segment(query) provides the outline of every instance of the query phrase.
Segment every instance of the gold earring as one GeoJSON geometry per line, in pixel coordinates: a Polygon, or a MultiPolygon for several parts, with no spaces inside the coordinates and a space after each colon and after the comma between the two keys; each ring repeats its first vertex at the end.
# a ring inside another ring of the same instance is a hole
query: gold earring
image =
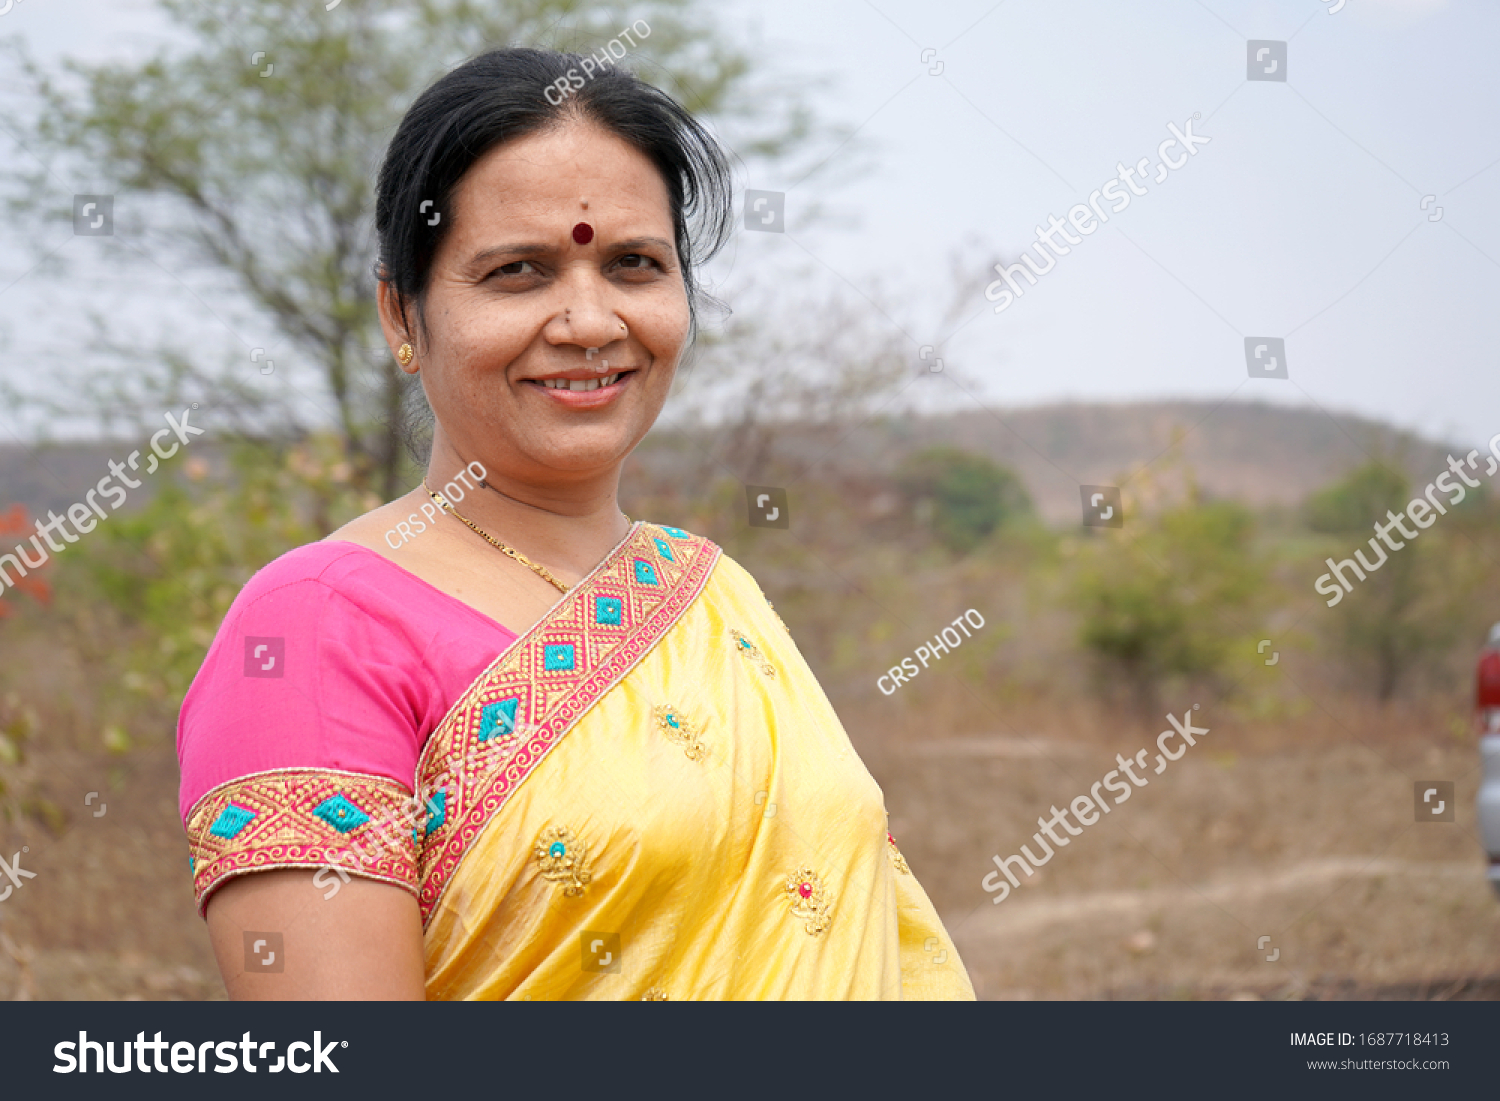
{"type": "Polygon", "coordinates": [[[413,358],[415,353],[411,344],[407,343],[403,343],[397,351],[397,357],[398,361],[402,367],[409,366],[413,358]]]}

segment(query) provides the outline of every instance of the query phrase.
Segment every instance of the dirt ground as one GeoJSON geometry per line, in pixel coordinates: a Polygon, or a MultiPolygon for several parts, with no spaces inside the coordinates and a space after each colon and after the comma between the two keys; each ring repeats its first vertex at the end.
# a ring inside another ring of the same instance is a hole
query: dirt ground
{"type": "MultiPolygon", "coordinates": [[[[1500,903],[1486,882],[1474,811],[1479,762],[1474,739],[1437,714],[1365,711],[1352,707],[1272,725],[1195,714],[1211,733],[1099,820],[997,906],[980,886],[993,862],[1032,842],[1036,816],[1063,806],[1116,766],[1115,756],[1155,743],[1155,731],[1095,711],[1040,709],[1008,730],[939,736],[927,727],[871,740],[854,710],[840,711],[886,794],[892,827],[911,866],[938,906],[982,999],[1500,998],[1500,903]],[[1431,778],[1455,781],[1455,822],[1417,823],[1412,784],[1431,778]]],[[[221,999],[225,995],[191,894],[185,841],[176,811],[177,766],[170,746],[156,746],[119,760],[76,756],[48,761],[45,786],[71,819],[59,837],[37,826],[5,831],[5,855],[25,844],[24,866],[37,874],[0,906],[0,999],[221,999]]]]}
{"type": "Polygon", "coordinates": [[[1212,732],[1156,776],[1154,736],[1116,732],[1085,742],[1039,732],[925,740],[886,755],[883,780],[895,835],[939,908],[982,999],[1500,998],[1500,901],[1487,883],[1474,806],[1480,768],[1475,741],[1426,715],[1363,713],[1346,723],[1324,714],[1271,730],[1194,713],[1212,732]],[[1039,857],[1036,818],[1068,804],[1133,751],[1150,744],[1146,785],[1063,847],[1003,902],[983,890],[982,879],[1024,843],[1039,857]],[[1432,778],[1455,781],[1454,822],[1417,822],[1413,786],[1432,778]]]}
{"type": "Polygon", "coordinates": [[[0,999],[222,1000],[226,996],[192,892],[187,841],[177,813],[178,768],[174,750],[168,744],[135,751],[123,759],[100,755],[38,753],[43,790],[70,818],[60,837],[32,823],[6,831],[6,854],[25,844],[24,867],[36,874],[0,906],[0,999]],[[85,805],[90,790],[100,795],[85,805]]]}

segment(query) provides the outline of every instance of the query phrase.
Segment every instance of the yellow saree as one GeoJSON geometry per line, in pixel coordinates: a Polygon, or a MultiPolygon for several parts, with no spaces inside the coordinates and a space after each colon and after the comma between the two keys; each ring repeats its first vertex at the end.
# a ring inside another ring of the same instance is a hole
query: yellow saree
{"type": "Polygon", "coordinates": [[[712,543],[677,529],[636,523],[625,541],[480,677],[432,736],[419,765],[419,790],[447,789],[420,851],[429,998],[616,999],[973,998],[972,988],[934,909],[887,834],[884,800],[792,640],[752,578],[712,543]]]}

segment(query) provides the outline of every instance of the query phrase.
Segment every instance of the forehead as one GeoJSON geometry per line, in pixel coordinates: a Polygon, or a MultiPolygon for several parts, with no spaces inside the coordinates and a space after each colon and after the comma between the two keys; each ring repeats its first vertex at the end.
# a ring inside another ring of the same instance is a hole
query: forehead
{"type": "Polygon", "coordinates": [[[450,246],[466,246],[482,239],[488,245],[496,233],[529,230],[549,233],[568,232],[577,221],[586,220],[611,236],[634,236],[648,231],[671,240],[671,211],[667,186],[651,161],[621,138],[593,124],[572,122],[494,147],[471,166],[456,190],[453,204],[455,224],[448,239],[450,246]]]}

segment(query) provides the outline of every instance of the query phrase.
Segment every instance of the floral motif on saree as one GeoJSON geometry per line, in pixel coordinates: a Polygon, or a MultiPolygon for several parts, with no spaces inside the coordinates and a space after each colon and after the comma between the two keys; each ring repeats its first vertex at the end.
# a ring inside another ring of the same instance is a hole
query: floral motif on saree
{"type": "Polygon", "coordinates": [[[804,866],[789,872],[784,885],[784,890],[791,903],[791,912],[795,917],[804,921],[804,929],[809,935],[816,936],[826,931],[831,921],[830,911],[832,903],[832,896],[820,877],[812,868],[804,866]]]}
{"type": "Polygon", "coordinates": [[[658,727],[668,739],[682,746],[688,759],[697,761],[703,758],[707,750],[695,723],[674,708],[668,705],[660,705],[653,709],[653,716],[658,727]]]}
{"type": "Polygon", "coordinates": [[[554,826],[542,831],[534,845],[534,854],[544,879],[561,884],[565,896],[575,897],[581,895],[592,877],[587,865],[588,850],[586,844],[579,840],[567,826],[554,826]]]}
{"type": "Polygon", "coordinates": [[[740,653],[759,668],[764,675],[773,680],[776,676],[776,670],[758,646],[739,630],[731,628],[729,633],[734,640],[740,653]]]}

